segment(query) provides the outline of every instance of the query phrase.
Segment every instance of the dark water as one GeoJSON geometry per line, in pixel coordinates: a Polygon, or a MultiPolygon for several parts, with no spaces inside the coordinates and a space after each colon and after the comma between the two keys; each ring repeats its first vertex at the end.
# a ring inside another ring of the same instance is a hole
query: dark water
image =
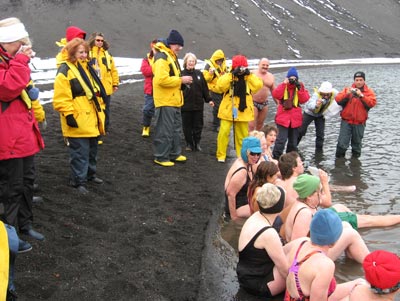
{"type": "MultiPolygon", "coordinates": [[[[329,80],[339,92],[344,86],[349,85],[353,82],[353,74],[360,70],[366,72],[366,83],[376,92],[378,105],[370,110],[363,141],[362,156],[358,159],[351,159],[350,153],[340,162],[335,160],[335,149],[340,126],[340,116],[326,122],[324,153],[318,156],[314,155],[315,133],[313,124],[309,127],[306,135],[299,146],[299,150],[310,165],[317,166],[327,171],[330,176],[330,183],[338,185],[355,185],[357,188],[355,192],[348,193],[338,192],[333,193],[333,202],[344,204],[357,213],[362,214],[384,215],[389,214],[400,214],[400,162],[399,158],[400,140],[399,131],[400,107],[398,103],[398,95],[400,95],[400,87],[395,76],[399,70],[400,65],[352,65],[303,69],[299,70],[299,76],[311,94],[313,87],[319,86],[322,81],[329,80]]],[[[392,227],[368,229],[363,229],[359,231],[370,250],[384,249],[399,254],[400,246],[400,225],[392,227]]],[[[362,266],[342,256],[336,263],[336,276],[339,282],[342,282],[363,276],[362,266]]],[[[230,223],[223,226],[221,230],[221,236],[236,250],[241,226],[230,223]]],[[[272,123],[276,109],[272,104],[266,121],[272,123]]],[[[275,73],[277,83],[281,82],[287,73],[275,73]]]]}

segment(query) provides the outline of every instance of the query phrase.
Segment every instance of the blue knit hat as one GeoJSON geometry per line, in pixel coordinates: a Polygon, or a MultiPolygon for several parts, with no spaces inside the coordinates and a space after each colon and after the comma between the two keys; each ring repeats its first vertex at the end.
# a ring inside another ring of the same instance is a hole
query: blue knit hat
{"type": "Polygon", "coordinates": [[[292,76],[296,77],[298,80],[298,73],[296,68],[295,67],[291,67],[288,72],[287,74],[287,78],[290,78],[292,76]]]}
{"type": "Polygon", "coordinates": [[[171,30],[167,39],[167,41],[168,45],[175,44],[179,45],[183,47],[184,45],[184,40],[181,34],[176,30],[171,30]]]}
{"type": "Polygon", "coordinates": [[[342,233],[343,229],[342,221],[337,214],[333,211],[329,209],[319,209],[313,217],[311,221],[310,228],[310,236],[312,243],[321,246],[325,246],[334,244],[338,240],[342,233]]]}
{"type": "Polygon", "coordinates": [[[248,161],[247,153],[248,149],[250,152],[258,153],[262,153],[261,144],[259,139],[255,137],[251,136],[243,139],[242,144],[241,153],[241,157],[243,160],[243,161],[247,163],[248,161]]]}

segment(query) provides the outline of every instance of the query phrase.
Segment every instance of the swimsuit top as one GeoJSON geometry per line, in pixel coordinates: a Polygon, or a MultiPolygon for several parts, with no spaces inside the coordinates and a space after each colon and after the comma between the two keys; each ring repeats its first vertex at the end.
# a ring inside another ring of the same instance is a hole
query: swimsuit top
{"type": "MultiPolygon", "coordinates": [[[[286,289],[285,301],[287,300],[294,301],[307,301],[311,298],[308,296],[304,296],[304,295],[301,288],[300,283],[298,276],[299,269],[300,265],[310,258],[313,255],[317,253],[322,253],[321,251],[317,251],[317,250],[311,252],[305,256],[302,260],[298,261],[297,258],[299,252],[302,247],[307,241],[303,241],[296,252],[295,257],[291,266],[289,269],[289,273],[293,272],[295,280],[297,290],[300,297],[301,298],[294,298],[289,295],[287,290],[286,289]]],[[[332,278],[332,279],[329,286],[328,292],[328,296],[329,296],[335,291],[336,287],[336,282],[335,278],[332,278]]]]}

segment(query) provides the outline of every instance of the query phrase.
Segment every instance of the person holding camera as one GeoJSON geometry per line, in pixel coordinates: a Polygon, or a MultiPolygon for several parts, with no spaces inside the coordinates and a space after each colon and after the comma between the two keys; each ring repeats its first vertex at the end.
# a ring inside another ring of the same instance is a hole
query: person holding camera
{"type": "Polygon", "coordinates": [[[338,105],[343,107],[341,114],[341,125],[336,150],[336,158],[344,157],[351,140],[352,156],[357,158],[361,156],[362,141],[363,137],[369,110],[377,104],[376,96],[373,90],[366,85],[365,80],[365,73],[360,71],[359,71],[354,74],[354,81],[351,87],[345,87],[342,91],[338,93],[335,99],[338,105]]]}
{"type": "Polygon", "coordinates": [[[315,147],[317,151],[322,151],[324,139],[325,119],[324,113],[329,107],[333,103],[335,103],[335,96],[337,95],[338,91],[332,87],[331,83],[325,80],[318,89],[316,87],[311,99],[305,103],[304,108],[302,124],[299,132],[298,141],[298,145],[304,135],[305,136],[308,127],[312,121],[314,121],[316,133],[316,140],[315,147]]]}
{"type": "Polygon", "coordinates": [[[248,125],[251,120],[254,120],[254,107],[252,99],[252,95],[261,89],[263,85],[262,80],[257,76],[249,71],[247,59],[244,55],[237,55],[232,58],[232,71],[221,76],[218,80],[215,89],[224,95],[218,113],[218,117],[221,121],[217,141],[217,151],[216,155],[218,162],[224,163],[226,158],[231,128],[233,125],[234,146],[236,151],[237,157],[240,157],[240,153],[243,138],[248,136],[248,125]]]}
{"type": "Polygon", "coordinates": [[[284,81],[273,90],[272,95],[278,102],[278,106],[275,118],[275,122],[278,128],[278,135],[273,152],[273,158],[278,160],[284,150],[287,141],[287,145],[286,152],[297,151],[298,138],[299,134],[299,129],[302,124],[302,109],[299,105],[306,103],[310,98],[308,90],[303,86],[305,85],[298,80],[299,76],[296,67],[291,67],[288,71],[287,75],[284,81]]]}

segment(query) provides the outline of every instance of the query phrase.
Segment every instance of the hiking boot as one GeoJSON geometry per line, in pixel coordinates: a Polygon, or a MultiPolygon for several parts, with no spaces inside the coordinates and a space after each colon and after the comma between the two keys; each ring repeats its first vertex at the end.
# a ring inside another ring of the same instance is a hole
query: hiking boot
{"type": "Polygon", "coordinates": [[[19,238],[19,243],[18,252],[19,254],[28,252],[32,250],[32,245],[29,243],[20,239],[19,238]]]}
{"type": "Polygon", "coordinates": [[[28,236],[37,240],[42,241],[45,239],[44,235],[36,231],[31,227],[27,228],[29,229],[22,230],[19,232],[23,235],[28,236]]]}
{"type": "Polygon", "coordinates": [[[38,204],[43,202],[43,197],[39,196],[33,196],[32,199],[32,203],[34,204],[38,204]]]}
{"type": "Polygon", "coordinates": [[[150,127],[143,127],[142,133],[142,137],[149,137],[150,135],[150,127]]]}
{"type": "Polygon", "coordinates": [[[225,163],[225,159],[217,159],[219,163],[225,163]]]}
{"type": "Polygon", "coordinates": [[[103,144],[103,140],[98,140],[98,145],[102,145],[103,144]]]}
{"type": "Polygon", "coordinates": [[[186,162],[187,158],[184,156],[183,155],[179,155],[178,157],[171,161],[179,162],[181,163],[186,162]]]}
{"type": "Polygon", "coordinates": [[[82,185],[78,185],[76,188],[79,193],[84,195],[89,193],[89,192],[86,187],[82,185]]]}
{"type": "Polygon", "coordinates": [[[161,166],[166,167],[170,167],[175,165],[174,162],[168,161],[162,161],[154,160],[154,164],[155,163],[161,166]]]}
{"type": "Polygon", "coordinates": [[[103,184],[104,182],[102,179],[95,176],[93,177],[88,179],[88,181],[96,184],[103,184]]]}
{"type": "Polygon", "coordinates": [[[195,147],[195,151],[201,152],[202,150],[201,146],[198,144],[196,144],[195,147]]]}
{"type": "Polygon", "coordinates": [[[187,144],[185,150],[186,151],[193,151],[193,145],[192,145],[188,143],[187,144]]]}

